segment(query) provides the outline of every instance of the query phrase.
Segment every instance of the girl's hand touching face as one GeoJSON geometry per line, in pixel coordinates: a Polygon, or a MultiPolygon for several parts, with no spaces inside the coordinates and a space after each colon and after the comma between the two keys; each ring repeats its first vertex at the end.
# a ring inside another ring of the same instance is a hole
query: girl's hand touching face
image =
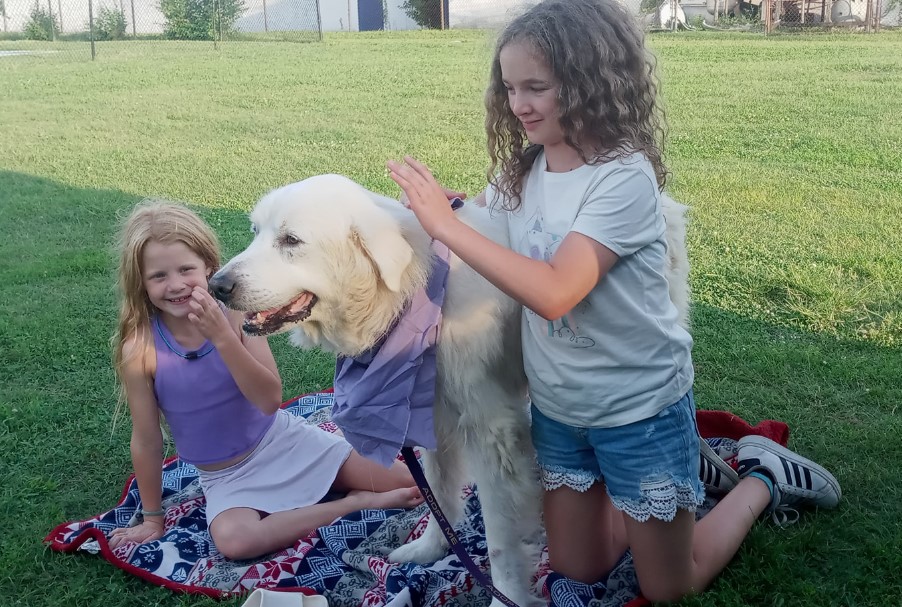
{"type": "Polygon", "coordinates": [[[195,286],[192,291],[191,298],[189,304],[191,311],[188,316],[189,321],[209,340],[217,347],[218,341],[234,333],[225,314],[215,299],[203,287],[195,286]]]}
{"type": "Polygon", "coordinates": [[[392,160],[387,163],[391,178],[401,187],[407,200],[407,205],[412,210],[427,233],[434,238],[441,240],[441,230],[456,219],[444,189],[437,182],[427,167],[412,157],[406,156],[403,164],[392,160]]]}

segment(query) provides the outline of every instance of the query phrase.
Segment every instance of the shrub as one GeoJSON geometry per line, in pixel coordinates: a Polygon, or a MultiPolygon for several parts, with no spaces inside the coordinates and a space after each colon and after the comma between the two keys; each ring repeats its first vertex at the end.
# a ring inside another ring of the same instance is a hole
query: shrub
{"type": "Polygon", "coordinates": [[[47,11],[37,6],[32,9],[24,28],[24,34],[27,39],[47,41],[54,39],[59,32],[59,27],[55,18],[47,11]]]}
{"type": "Polygon", "coordinates": [[[408,16],[421,26],[426,28],[437,29],[441,28],[441,14],[442,6],[440,0],[406,0],[402,7],[408,16]]]}
{"type": "Polygon", "coordinates": [[[94,20],[94,35],[96,40],[119,40],[125,38],[126,28],[126,21],[122,12],[118,10],[101,7],[96,18],[94,20]]]}
{"type": "Polygon", "coordinates": [[[166,20],[164,28],[164,37],[171,39],[192,40],[211,40],[218,31],[226,34],[233,31],[235,22],[245,10],[244,0],[160,0],[160,8],[166,20]]]}

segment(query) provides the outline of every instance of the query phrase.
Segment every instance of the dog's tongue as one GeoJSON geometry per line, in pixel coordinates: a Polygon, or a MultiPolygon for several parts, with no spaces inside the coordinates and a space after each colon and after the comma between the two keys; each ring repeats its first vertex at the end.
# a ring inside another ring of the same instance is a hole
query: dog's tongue
{"type": "Polygon", "coordinates": [[[309,292],[304,292],[297,298],[287,306],[283,307],[276,307],[266,310],[258,312],[250,312],[246,314],[246,319],[260,323],[264,321],[265,319],[278,313],[291,314],[302,311],[308,306],[312,299],[313,295],[309,292]]]}
{"type": "Polygon", "coordinates": [[[312,294],[309,292],[304,292],[289,306],[288,313],[294,313],[299,312],[306,308],[309,304],[312,298],[312,294]]]}

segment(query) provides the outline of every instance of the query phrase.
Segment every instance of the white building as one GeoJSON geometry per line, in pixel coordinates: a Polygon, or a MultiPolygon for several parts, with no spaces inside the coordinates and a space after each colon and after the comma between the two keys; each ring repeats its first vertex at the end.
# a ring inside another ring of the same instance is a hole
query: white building
{"type": "MultiPolygon", "coordinates": [[[[535,4],[537,0],[446,0],[448,4],[449,25],[453,28],[464,28],[499,27],[524,10],[530,5],[535,4]]],[[[638,13],[641,0],[623,0],[624,4],[633,12],[638,13]]]]}
{"type": "Polygon", "coordinates": [[[383,30],[400,30],[419,29],[419,25],[408,16],[402,7],[406,0],[385,0],[383,9],[383,0],[319,0],[323,31],[360,31],[383,30]]]}

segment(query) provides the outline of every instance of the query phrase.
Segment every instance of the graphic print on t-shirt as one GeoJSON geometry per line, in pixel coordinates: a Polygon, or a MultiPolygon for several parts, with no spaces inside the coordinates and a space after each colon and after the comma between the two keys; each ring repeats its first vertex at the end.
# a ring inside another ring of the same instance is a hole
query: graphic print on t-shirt
{"type": "MultiPolygon", "coordinates": [[[[529,255],[532,259],[549,262],[560,245],[563,239],[561,236],[545,230],[541,209],[537,209],[533,215],[526,222],[527,229],[525,238],[529,255]]],[[[579,326],[574,312],[586,310],[588,303],[584,299],[567,314],[555,321],[547,321],[548,336],[568,340],[575,348],[589,348],[595,346],[595,341],[588,337],[578,335],[579,326]]],[[[536,313],[526,308],[527,314],[538,317],[536,313]]]]}

